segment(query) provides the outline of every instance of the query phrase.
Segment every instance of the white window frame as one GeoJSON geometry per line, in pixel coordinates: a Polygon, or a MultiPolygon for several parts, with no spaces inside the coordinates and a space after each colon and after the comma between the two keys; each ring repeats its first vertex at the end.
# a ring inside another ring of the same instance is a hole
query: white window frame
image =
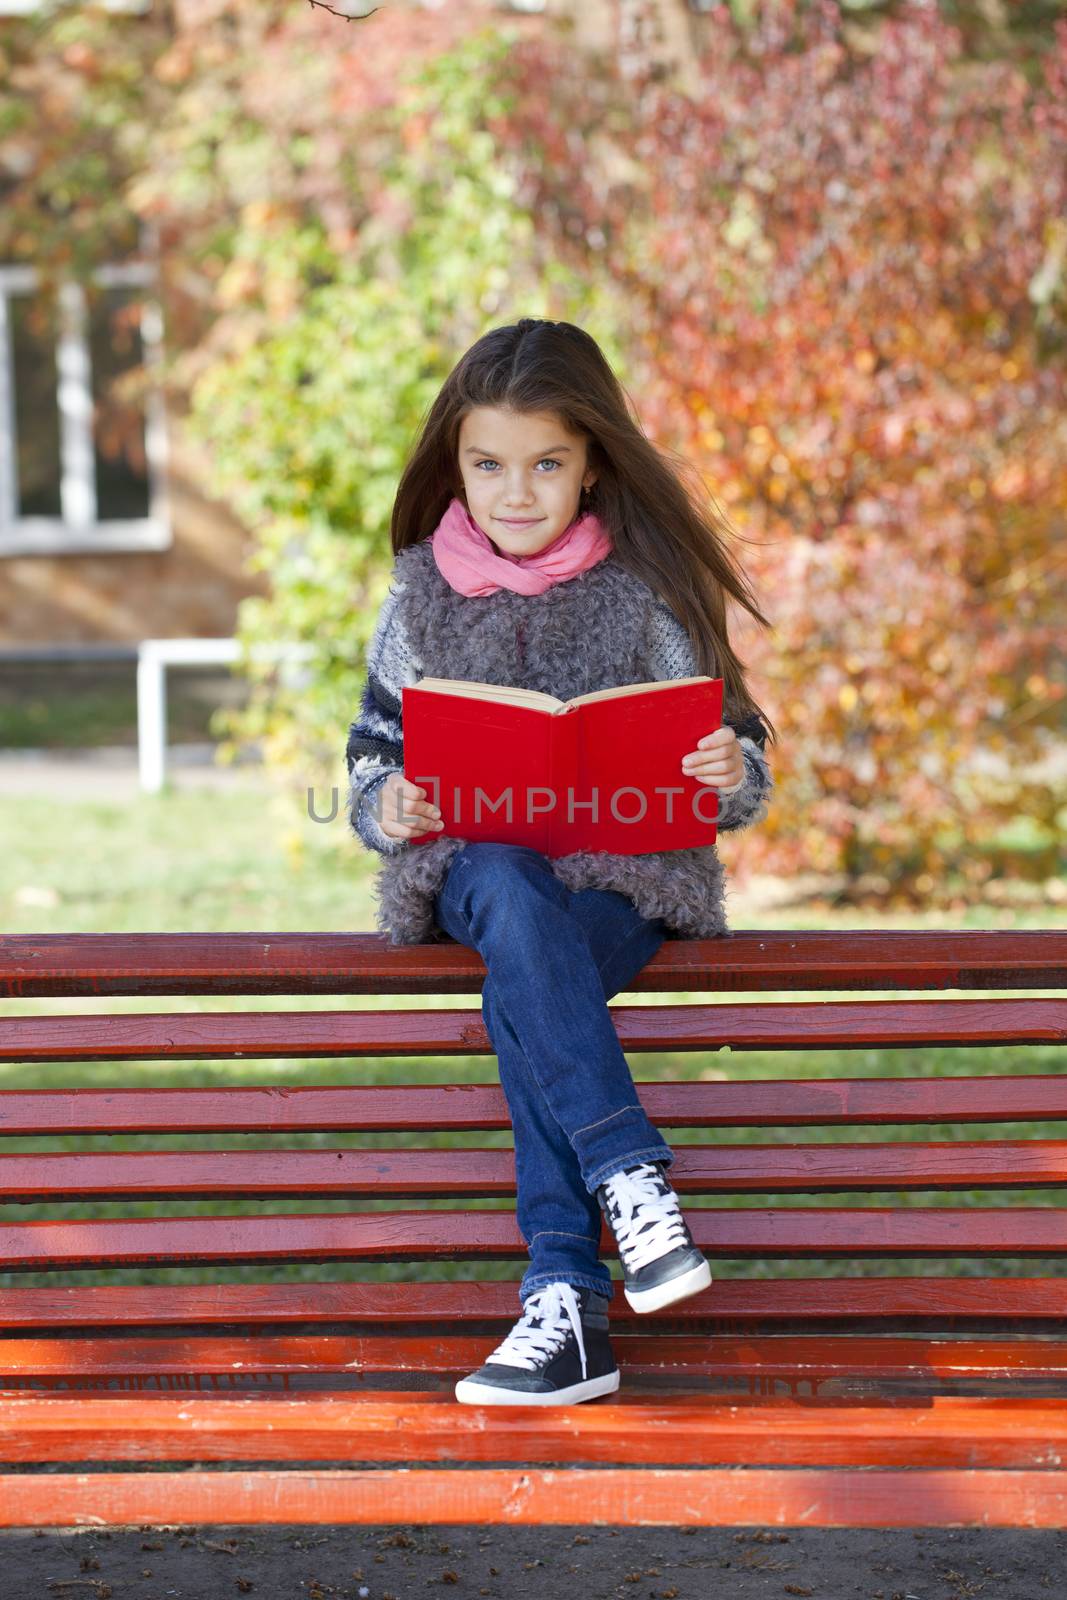
{"type": "MultiPolygon", "coordinates": [[[[98,520],[94,464],[93,417],[87,298],[82,284],[68,278],[60,284],[57,378],[60,437],[60,517],[21,517],[18,512],[14,353],[10,332],[9,296],[36,292],[41,278],[36,268],[26,265],[0,265],[0,557],[81,554],[166,550],[173,544],[166,490],[167,446],[163,399],[160,385],[151,386],[145,397],[145,441],[149,502],[147,517],[98,520]]],[[[91,276],[99,287],[156,287],[157,273],[150,261],[101,266],[91,276]]],[[[162,314],[157,298],[144,298],[140,330],[145,367],[152,371],[162,362],[162,314]]]]}
{"type": "MultiPolygon", "coordinates": [[[[22,16],[29,15],[39,10],[41,6],[41,0],[0,0],[0,16],[22,16]]],[[[152,0],[102,0],[105,9],[117,12],[144,13],[149,11],[152,0]]]]}

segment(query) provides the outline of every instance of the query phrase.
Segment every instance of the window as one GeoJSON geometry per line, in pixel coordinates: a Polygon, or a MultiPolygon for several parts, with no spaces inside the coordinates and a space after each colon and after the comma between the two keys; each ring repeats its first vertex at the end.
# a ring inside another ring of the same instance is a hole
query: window
{"type": "MultiPolygon", "coordinates": [[[[42,0],[0,0],[0,16],[8,15],[12,16],[27,15],[40,9],[42,0]]],[[[149,11],[152,0],[102,0],[105,9],[121,12],[143,13],[149,11]]]]}
{"type": "Polygon", "coordinates": [[[80,283],[68,281],[46,295],[32,266],[0,265],[0,555],[85,553],[165,549],[172,543],[164,499],[165,434],[161,394],[149,388],[144,405],[126,400],[112,387],[130,369],[144,365],[149,372],[161,353],[161,318],[158,304],[145,292],[155,282],[152,266],[141,262],[101,267],[93,276],[100,293],[91,297],[80,283]]]}

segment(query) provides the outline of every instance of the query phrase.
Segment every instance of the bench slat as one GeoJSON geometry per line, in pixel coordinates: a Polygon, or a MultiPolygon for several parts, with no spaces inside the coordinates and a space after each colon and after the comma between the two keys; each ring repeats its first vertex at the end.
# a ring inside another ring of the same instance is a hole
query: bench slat
{"type": "MultiPolygon", "coordinates": [[[[259,994],[435,994],[480,992],[485,965],[475,951],[450,941],[434,946],[392,946],[383,934],[258,932],[16,935],[0,936],[0,992],[12,998],[69,995],[259,994]]],[[[744,931],[709,940],[667,940],[631,985],[631,992],[768,991],[836,989],[939,989],[1062,988],[1067,980],[1067,930],[922,930],[744,931]]]]}
{"type": "MultiPolygon", "coordinates": [[[[479,1011],[465,1010],[414,1010],[137,1013],[117,1016],[74,1015],[0,1019],[0,1061],[31,1062],[162,1059],[166,1060],[337,1056],[486,1055],[493,1051],[479,1011]]],[[[895,1000],[743,1005],[612,1006],[612,1016],[622,1047],[629,1052],[661,1052],[667,1050],[865,1048],[873,1046],[911,1046],[1063,1043],[1067,1038],[1067,1000],[1056,998],[978,1000],[895,1000]]]]}
{"type": "Polygon", "coordinates": [[[490,1419],[484,1409],[458,1406],[448,1397],[414,1392],[354,1398],[350,1395],[180,1397],[149,1392],[131,1398],[95,1394],[88,1402],[52,1393],[33,1397],[0,1392],[0,1460],[9,1463],[142,1460],[185,1460],[193,1445],[198,1461],[437,1460],[506,1461],[655,1462],[659,1464],[763,1464],[897,1466],[1038,1467],[1067,1448],[1067,1407],[1056,1401],[1029,1398],[932,1396],[917,1404],[807,1402],[799,1405],[777,1398],[704,1397],[696,1401],[668,1394],[656,1399],[622,1397],[590,1407],[510,1408],[490,1419]]]}
{"type": "MultiPolygon", "coordinates": [[[[127,1133],[240,1133],[507,1130],[511,1125],[503,1092],[497,1083],[485,1084],[304,1087],[279,1084],[253,1087],[116,1089],[15,1090],[0,1092],[0,1135],[21,1136],[127,1133]]],[[[1067,1075],[1027,1074],[929,1078],[763,1079],[745,1081],[641,1082],[636,1087],[650,1118],[661,1127],[825,1126],[1065,1119],[1067,1115],[1067,1075]]]]}
{"type": "MultiPolygon", "coordinates": [[[[185,1285],[181,1284],[12,1286],[0,1288],[0,1329],[24,1329],[337,1323],[348,1321],[371,1325],[499,1323],[502,1334],[517,1316],[517,1284],[496,1281],[360,1283],[326,1282],[309,1283],[185,1285]]],[[[710,1289],[647,1319],[632,1312],[620,1293],[612,1300],[612,1327],[697,1324],[711,1328],[803,1322],[833,1324],[907,1319],[909,1323],[957,1321],[1014,1325],[1067,1319],[1067,1278],[881,1276],[718,1280],[710,1289]]]]}
{"type": "MultiPolygon", "coordinates": [[[[0,1340],[0,1370],[7,1388],[26,1380],[64,1380],[77,1386],[116,1377],[136,1381],[214,1377],[224,1385],[271,1375],[327,1374],[337,1378],[403,1371],[454,1376],[478,1368],[499,1339],[456,1333],[429,1335],[246,1334],[237,1342],[224,1336],[11,1339],[0,1340]]],[[[1063,1381],[1067,1372],[1067,1342],[1048,1340],[965,1340],[787,1334],[769,1337],[613,1332],[613,1347],[620,1367],[631,1377],[658,1374],[755,1382],[780,1378],[791,1382],[861,1379],[896,1381],[1027,1378],[1063,1381]]]]}
{"type": "Polygon", "coordinates": [[[0,1524],[11,1527],[208,1524],[496,1524],[883,1527],[967,1526],[1062,1527],[1067,1523],[1067,1471],[982,1469],[833,1471],[823,1468],[591,1469],[578,1467],[564,1471],[533,1468],[448,1470],[426,1469],[410,1472],[344,1470],[47,1474],[5,1476],[0,1497],[0,1524]]]}
{"type": "MultiPolygon", "coordinates": [[[[298,1149],[60,1153],[0,1155],[0,1202],[32,1202],[133,1197],[148,1199],[315,1196],[408,1197],[507,1197],[516,1191],[512,1149],[464,1149],[298,1149]]],[[[670,1181],[683,1193],[820,1192],[1048,1186],[1067,1184],[1067,1139],[984,1142],[967,1141],[762,1145],[676,1146],[670,1181]]]]}
{"type": "MultiPolygon", "coordinates": [[[[112,1220],[42,1220],[0,1225],[0,1270],[92,1269],[113,1266],[364,1260],[524,1259],[526,1252],[513,1213],[505,1211],[396,1210],[387,1212],[298,1215],[211,1216],[112,1220]]],[[[1055,1255],[1067,1252],[1067,1210],[1019,1206],[1011,1208],[690,1208],[687,1217],[695,1242],[709,1255],[724,1257],[1055,1255]]],[[[602,1253],[618,1253],[606,1224],[602,1234],[602,1253]]]]}

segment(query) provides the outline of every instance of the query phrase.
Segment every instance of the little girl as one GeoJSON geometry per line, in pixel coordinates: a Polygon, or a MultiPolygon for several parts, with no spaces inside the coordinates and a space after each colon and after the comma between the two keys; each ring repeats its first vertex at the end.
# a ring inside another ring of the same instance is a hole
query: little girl
{"type": "Polygon", "coordinates": [[[456,1384],[459,1401],[482,1404],[571,1404],[615,1391],[620,1380],[607,1335],[612,1278],[598,1256],[603,1212],[618,1245],[628,1303],[640,1314],[670,1305],[712,1282],[665,1173],[674,1157],[641,1105],[607,1005],[647,964],[665,937],[709,937],[726,932],[723,872],[714,844],[635,856],[585,850],[553,860],[531,848],[437,836],[444,824],[425,790],[403,776],[402,687],[430,676],[536,689],[565,699],[604,688],[706,674],[724,679],[723,726],[698,739],[682,768],[719,795],[718,828],[734,831],[763,817],[772,783],[763,748],[775,731],[752,701],[726,629],[727,596],[768,626],[726,548],[718,514],[698,503],[641,429],[596,341],[572,323],[524,319],[479,338],[446,379],[400,481],[392,515],[393,577],[368,652],[368,677],[347,744],[350,822],[360,840],[384,858],[377,877],[378,926],[396,944],[451,938],[478,951],[486,967],[481,1006],[514,1129],[518,1224],[531,1260],[519,1288],[522,1316],[479,1371],[456,1384]]]}

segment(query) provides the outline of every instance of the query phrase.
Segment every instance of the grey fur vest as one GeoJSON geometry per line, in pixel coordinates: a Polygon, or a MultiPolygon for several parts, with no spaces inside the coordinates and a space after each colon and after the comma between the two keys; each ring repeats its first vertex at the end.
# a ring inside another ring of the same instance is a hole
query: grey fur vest
{"type": "MultiPolygon", "coordinates": [[[[484,597],[466,597],[454,591],[437,569],[429,540],[398,553],[394,571],[401,587],[396,618],[424,675],[518,686],[550,693],[563,699],[609,687],[654,680],[649,643],[657,597],[612,554],[587,571],[534,597],[504,589],[484,597]]],[[[555,876],[573,892],[590,887],[621,892],[647,919],[663,919],[670,935],[703,938],[727,932],[723,869],[715,844],[635,856],[582,850],[550,861],[555,876]]],[[[468,841],[445,836],[383,858],[376,882],[379,927],[397,944],[445,938],[434,920],[434,898],[444,883],[452,859],[468,841]]],[[[756,757],[746,756],[746,774],[761,783],[756,757]]]]}

